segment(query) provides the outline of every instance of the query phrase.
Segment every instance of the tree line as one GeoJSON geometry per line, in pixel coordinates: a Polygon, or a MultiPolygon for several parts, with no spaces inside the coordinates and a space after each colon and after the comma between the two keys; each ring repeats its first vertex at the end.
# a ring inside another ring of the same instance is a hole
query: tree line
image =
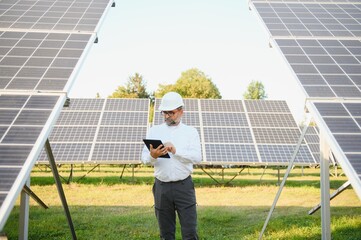
{"type": "MultiPolygon", "coordinates": [[[[205,73],[196,68],[192,68],[181,73],[181,75],[174,84],[159,84],[158,89],[154,92],[147,92],[146,83],[141,74],[136,73],[132,76],[130,76],[126,84],[117,88],[108,98],[148,98],[152,99],[156,98],[160,98],[166,93],[170,91],[175,91],[182,95],[185,98],[217,99],[221,99],[222,97],[217,87],[205,73]]],[[[243,95],[243,99],[265,99],[267,96],[263,83],[258,81],[253,80],[248,86],[246,91],[243,95]]]]}

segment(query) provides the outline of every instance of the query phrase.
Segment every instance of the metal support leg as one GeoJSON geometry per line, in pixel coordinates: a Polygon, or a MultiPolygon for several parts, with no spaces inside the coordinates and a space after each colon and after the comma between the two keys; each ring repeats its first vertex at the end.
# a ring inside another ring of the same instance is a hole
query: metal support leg
{"type": "Polygon", "coordinates": [[[77,239],[73,224],[68,206],[61,182],[58,172],[53,154],[51,148],[50,144],[48,139],[47,138],[45,145],[46,152],[48,157],[51,168],[57,188],[59,196],[61,200],[70,229],[72,235],[72,239],[75,240],[77,239]]]}
{"type": "Polygon", "coordinates": [[[306,121],[306,124],[304,128],[303,129],[301,136],[300,136],[296,147],[294,151],[291,159],[289,162],[287,170],[284,176],[281,184],[275,198],[271,208],[268,215],[261,232],[259,236],[259,240],[261,240],[263,236],[263,234],[267,226],[279,198],[284,186],[290,172],[293,167],[293,164],[303,140],[307,130],[308,129],[309,121],[306,121]]]}
{"type": "Polygon", "coordinates": [[[203,167],[204,166],[201,166],[201,170],[205,173],[213,180],[218,184],[220,185],[222,184],[218,181],[212,176],[207,172],[205,170],[203,167]]]}
{"type": "Polygon", "coordinates": [[[120,179],[122,179],[124,172],[124,171],[126,167],[126,165],[124,165],[120,176],[120,179]]]}
{"type": "Polygon", "coordinates": [[[261,181],[264,175],[267,168],[267,166],[265,166],[261,175],[260,180],[261,181]]]}
{"type": "Polygon", "coordinates": [[[330,227],[331,223],[330,218],[330,193],[329,170],[329,159],[327,146],[322,134],[321,133],[320,144],[320,157],[321,165],[320,163],[321,169],[321,214],[322,236],[322,240],[330,240],[331,238],[331,231],[330,227]]]}
{"type": "Polygon", "coordinates": [[[74,169],[73,164],[71,164],[70,174],[68,180],[67,179],[67,184],[68,184],[72,181],[73,177],[73,167],[74,169]]]}
{"type": "Polygon", "coordinates": [[[98,166],[101,164],[98,164],[96,165],[84,175],[75,181],[77,181],[77,182],[84,178],[98,166]]]}
{"type": "Polygon", "coordinates": [[[132,165],[132,180],[134,183],[135,179],[135,167],[133,163],[132,165]]]}
{"type": "Polygon", "coordinates": [[[242,173],[241,172],[246,168],[244,166],[236,175],[224,184],[225,185],[227,185],[231,182],[238,176],[242,173]]]}
{"type": "MultiPolygon", "coordinates": [[[[29,195],[22,191],[20,196],[20,207],[19,226],[19,235],[18,239],[21,240],[26,240],[28,239],[28,235],[29,215],[29,195]]],[[[28,179],[25,186],[30,186],[30,179],[28,179]]]]}

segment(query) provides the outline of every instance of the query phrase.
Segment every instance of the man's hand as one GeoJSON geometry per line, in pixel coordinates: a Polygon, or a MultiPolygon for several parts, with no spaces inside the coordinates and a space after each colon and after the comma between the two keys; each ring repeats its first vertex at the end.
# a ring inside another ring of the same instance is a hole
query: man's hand
{"type": "Polygon", "coordinates": [[[162,145],[159,145],[156,149],[155,147],[154,149],[152,144],[150,144],[150,153],[151,157],[155,158],[155,159],[163,155],[167,154],[168,151],[167,148],[162,145]]]}
{"type": "Polygon", "coordinates": [[[172,152],[170,153],[174,154],[176,153],[176,149],[174,145],[170,142],[166,142],[165,144],[164,142],[164,145],[168,152],[172,152]]]}

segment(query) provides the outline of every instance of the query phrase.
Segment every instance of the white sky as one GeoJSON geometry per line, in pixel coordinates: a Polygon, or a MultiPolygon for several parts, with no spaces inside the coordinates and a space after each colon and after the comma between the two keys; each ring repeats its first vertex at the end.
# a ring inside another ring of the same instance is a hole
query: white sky
{"type": "Polygon", "coordinates": [[[261,81],[265,85],[265,89],[269,99],[281,99],[287,101],[298,123],[302,120],[304,97],[301,90],[286,64],[276,49],[269,47],[269,36],[262,24],[255,11],[249,11],[248,0],[116,0],[116,8],[110,8],[98,33],[99,43],[93,45],[81,69],[69,95],[70,97],[93,98],[98,93],[104,98],[110,95],[118,86],[123,85],[137,72],[141,74],[146,82],[148,91],[153,91],[157,89],[159,84],[173,84],[180,77],[182,72],[194,67],[204,72],[216,85],[220,91],[223,99],[241,99],[249,83],[253,80],[261,81]]]}

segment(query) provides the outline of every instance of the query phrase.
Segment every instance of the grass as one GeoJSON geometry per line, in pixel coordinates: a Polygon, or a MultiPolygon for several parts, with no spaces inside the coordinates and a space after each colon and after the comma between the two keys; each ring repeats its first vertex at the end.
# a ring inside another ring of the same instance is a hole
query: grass
{"type": "MultiPolygon", "coordinates": [[[[127,168],[120,180],[121,168],[115,166],[101,166],[80,181],[76,181],[88,171],[90,167],[75,166],[73,182],[63,185],[78,239],[125,239],[146,240],[159,239],[157,224],[154,217],[153,200],[151,192],[153,180],[151,168],[141,167],[135,168],[133,173],[132,168],[127,168]]],[[[195,170],[193,177],[196,187],[198,207],[198,219],[200,240],[246,239],[257,239],[264,223],[278,189],[277,182],[277,169],[267,169],[264,174],[261,168],[251,168],[245,170],[229,184],[225,186],[216,184],[209,176],[199,169],[195,170]]],[[[305,168],[306,169],[295,168],[291,173],[267,228],[263,239],[321,239],[321,222],[320,211],[311,216],[306,213],[320,201],[319,174],[319,169],[305,168]]],[[[29,239],[72,239],[62,206],[50,171],[43,168],[34,168],[31,177],[31,189],[50,207],[46,211],[30,200],[29,239]]],[[[331,202],[331,221],[332,239],[361,239],[361,216],[360,201],[352,189],[347,189],[331,202]]],[[[14,208],[4,229],[9,239],[18,239],[18,226],[19,208],[18,203],[14,208]]],[[[207,169],[219,182],[227,182],[241,170],[230,168],[223,171],[218,169],[207,169]]],[[[331,189],[336,189],[347,180],[344,176],[331,177],[331,189]]],[[[59,173],[64,176],[69,176],[69,166],[60,166],[59,173]]],[[[177,239],[181,239],[178,225],[177,232],[177,239]]],[[[286,172],[283,167],[280,173],[286,172]]]]}

